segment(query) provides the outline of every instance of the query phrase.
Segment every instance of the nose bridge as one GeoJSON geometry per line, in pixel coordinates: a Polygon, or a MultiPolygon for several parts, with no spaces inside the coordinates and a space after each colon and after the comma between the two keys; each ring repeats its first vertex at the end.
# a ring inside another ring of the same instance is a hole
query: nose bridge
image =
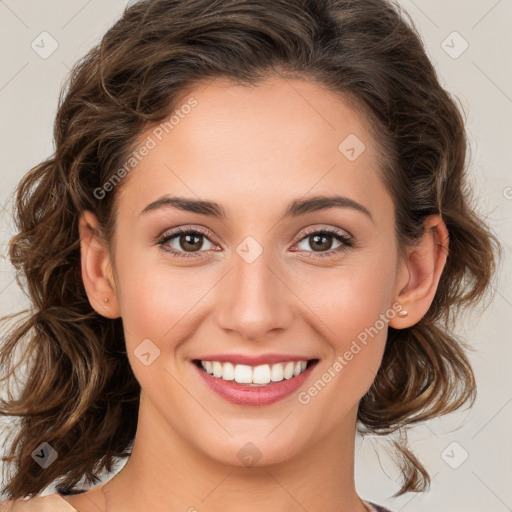
{"type": "Polygon", "coordinates": [[[288,289],[280,278],[270,249],[265,251],[255,240],[248,237],[237,248],[233,256],[233,269],[229,274],[222,289],[217,311],[217,320],[221,328],[239,333],[243,338],[255,341],[265,336],[269,331],[286,328],[292,320],[293,312],[288,289]]]}

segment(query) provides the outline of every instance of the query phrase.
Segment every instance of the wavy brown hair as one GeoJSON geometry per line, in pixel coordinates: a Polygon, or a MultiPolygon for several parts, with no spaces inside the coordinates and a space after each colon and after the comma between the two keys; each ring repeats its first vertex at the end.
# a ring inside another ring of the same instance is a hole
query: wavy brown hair
{"type": "MultiPolygon", "coordinates": [[[[412,424],[450,412],[475,399],[476,385],[464,342],[453,335],[454,320],[461,308],[478,303],[488,293],[501,247],[488,225],[477,215],[467,182],[466,137],[463,118],[453,98],[440,84],[412,21],[397,5],[386,0],[155,0],[133,3],[97,45],[74,66],[60,100],[54,128],[55,154],[25,175],[17,189],[15,212],[18,233],[10,241],[10,258],[31,301],[31,309],[4,318],[6,327],[0,354],[3,381],[20,383],[15,371],[21,366],[29,369],[19,391],[1,402],[0,413],[19,420],[10,433],[15,435],[4,461],[14,467],[2,492],[10,498],[33,496],[57,480],[59,490],[69,490],[80,482],[98,484],[100,471],[110,471],[118,458],[128,456],[136,431],[140,389],[126,357],[122,321],[104,318],[95,312],[88,301],[81,278],[78,218],[88,209],[98,216],[102,236],[110,244],[115,230],[115,198],[122,183],[100,200],[93,191],[103,187],[121,167],[145,128],[168,117],[185,91],[201,82],[225,77],[235,84],[256,85],[269,76],[312,79],[354,106],[365,121],[380,152],[379,171],[395,204],[397,243],[402,249],[420,239],[426,215],[441,214],[449,232],[449,254],[433,303],[421,321],[406,330],[390,328],[382,364],[370,389],[358,404],[358,432],[382,435],[404,432],[412,424]],[[48,442],[58,453],[58,459],[43,471],[31,456],[41,442],[48,442]]],[[[404,483],[396,495],[427,490],[430,476],[400,436],[394,440],[404,483]]]]}

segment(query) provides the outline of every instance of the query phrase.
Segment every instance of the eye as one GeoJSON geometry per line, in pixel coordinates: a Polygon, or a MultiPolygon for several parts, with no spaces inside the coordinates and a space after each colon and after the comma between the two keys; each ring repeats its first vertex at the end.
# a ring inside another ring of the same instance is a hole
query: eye
{"type": "Polygon", "coordinates": [[[201,249],[206,250],[210,249],[215,246],[209,239],[207,234],[198,229],[187,229],[179,228],[173,231],[165,233],[157,243],[174,256],[179,257],[200,257],[202,254],[193,254],[201,251],[201,249]],[[206,247],[204,247],[204,243],[206,240],[206,247]]]}
{"type": "MultiPolygon", "coordinates": [[[[156,242],[166,251],[175,257],[201,257],[202,252],[210,250],[216,246],[211,241],[207,233],[197,228],[191,229],[178,228],[166,233],[156,242]]],[[[353,238],[344,231],[333,229],[311,229],[305,233],[297,244],[299,250],[310,253],[309,257],[318,257],[333,256],[355,245],[353,238]],[[313,250],[307,249],[308,244],[313,250]]]]}
{"type": "Polygon", "coordinates": [[[307,232],[302,238],[297,245],[301,251],[302,250],[312,253],[316,253],[314,256],[310,255],[307,257],[319,257],[332,256],[346,250],[354,245],[352,237],[343,231],[332,229],[314,229],[307,232]],[[311,247],[313,251],[308,251],[307,246],[311,247]],[[338,244],[333,247],[333,242],[338,244]],[[303,243],[302,247],[299,246],[303,243]]]}

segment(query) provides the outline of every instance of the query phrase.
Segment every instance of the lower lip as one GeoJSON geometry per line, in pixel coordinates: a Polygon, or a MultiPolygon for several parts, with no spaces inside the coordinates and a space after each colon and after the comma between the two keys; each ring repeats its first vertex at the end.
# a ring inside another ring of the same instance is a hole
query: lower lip
{"type": "Polygon", "coordinates": [[[317,362],[316,360],[308,363],[306,370],[302,373],[295,377],[263,386],[248,386],[214,377],[194,364],[194,366],[205,383],[216,393],[221,397],[232,403],[239,405],[256,406],[269,405],[287,397],[296,391],[308,378],[317,362]]]}

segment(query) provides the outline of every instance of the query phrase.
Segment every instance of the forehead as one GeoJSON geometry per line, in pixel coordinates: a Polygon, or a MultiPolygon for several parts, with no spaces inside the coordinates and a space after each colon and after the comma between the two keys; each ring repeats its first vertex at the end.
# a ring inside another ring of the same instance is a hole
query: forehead
{"type": "Polygon", "coordinates": [[[242,86],[223,80],[217,80],[196,86],[185,93],[164,122],[147,128],[138,140],[150,148],[140,160],[120,190],[119,204],[129,205],[134,214],[141,211],[147,203],[164,194],[173,194],[217,201],[240,211],[263,202],[270,208],[306,194],[328,194],[341,193],[361,202],[373,201],[385,192],[378,176],[376,148],[365,127],[365,118],[339,95],[327,90],[317,83],[304,80],[273,78],[254,86],[242,86]]]}
{"type": "MultiPolygon", "coordinates": [[[[369,142],[362,116],[350,106],[344,98],[326,89],[317,82],[294,79],[283,79],[274,77],[254,85],[238,85],[219,79],[191,90],[177,102],[176,110],[183,110],[187,100],[194,99],[197,105],[185,115],[174,116],[175,126],[161,125],[159,130],[164,138],[172,131],[176,143],[188,144],[180,147],[182,154],[197,155],[197,151],[186,151],[191,144],[199,145],[215,143],[215,156],[228,158],[243,153],[249,157],[257,155],[257,159],[263,162],[281,157],[314,157],[318,152],[323,155],[329,150],[337,152],[339,144],[350,130],[369,142]],[[261,148],[267,150],[272,148],[276,149],[272,154],[260,153],[261,148]],[[290,156],[289,150],[295,151],[290,156]]],[[[155,130],[146,130],[150,133],[155,130]]]]}

